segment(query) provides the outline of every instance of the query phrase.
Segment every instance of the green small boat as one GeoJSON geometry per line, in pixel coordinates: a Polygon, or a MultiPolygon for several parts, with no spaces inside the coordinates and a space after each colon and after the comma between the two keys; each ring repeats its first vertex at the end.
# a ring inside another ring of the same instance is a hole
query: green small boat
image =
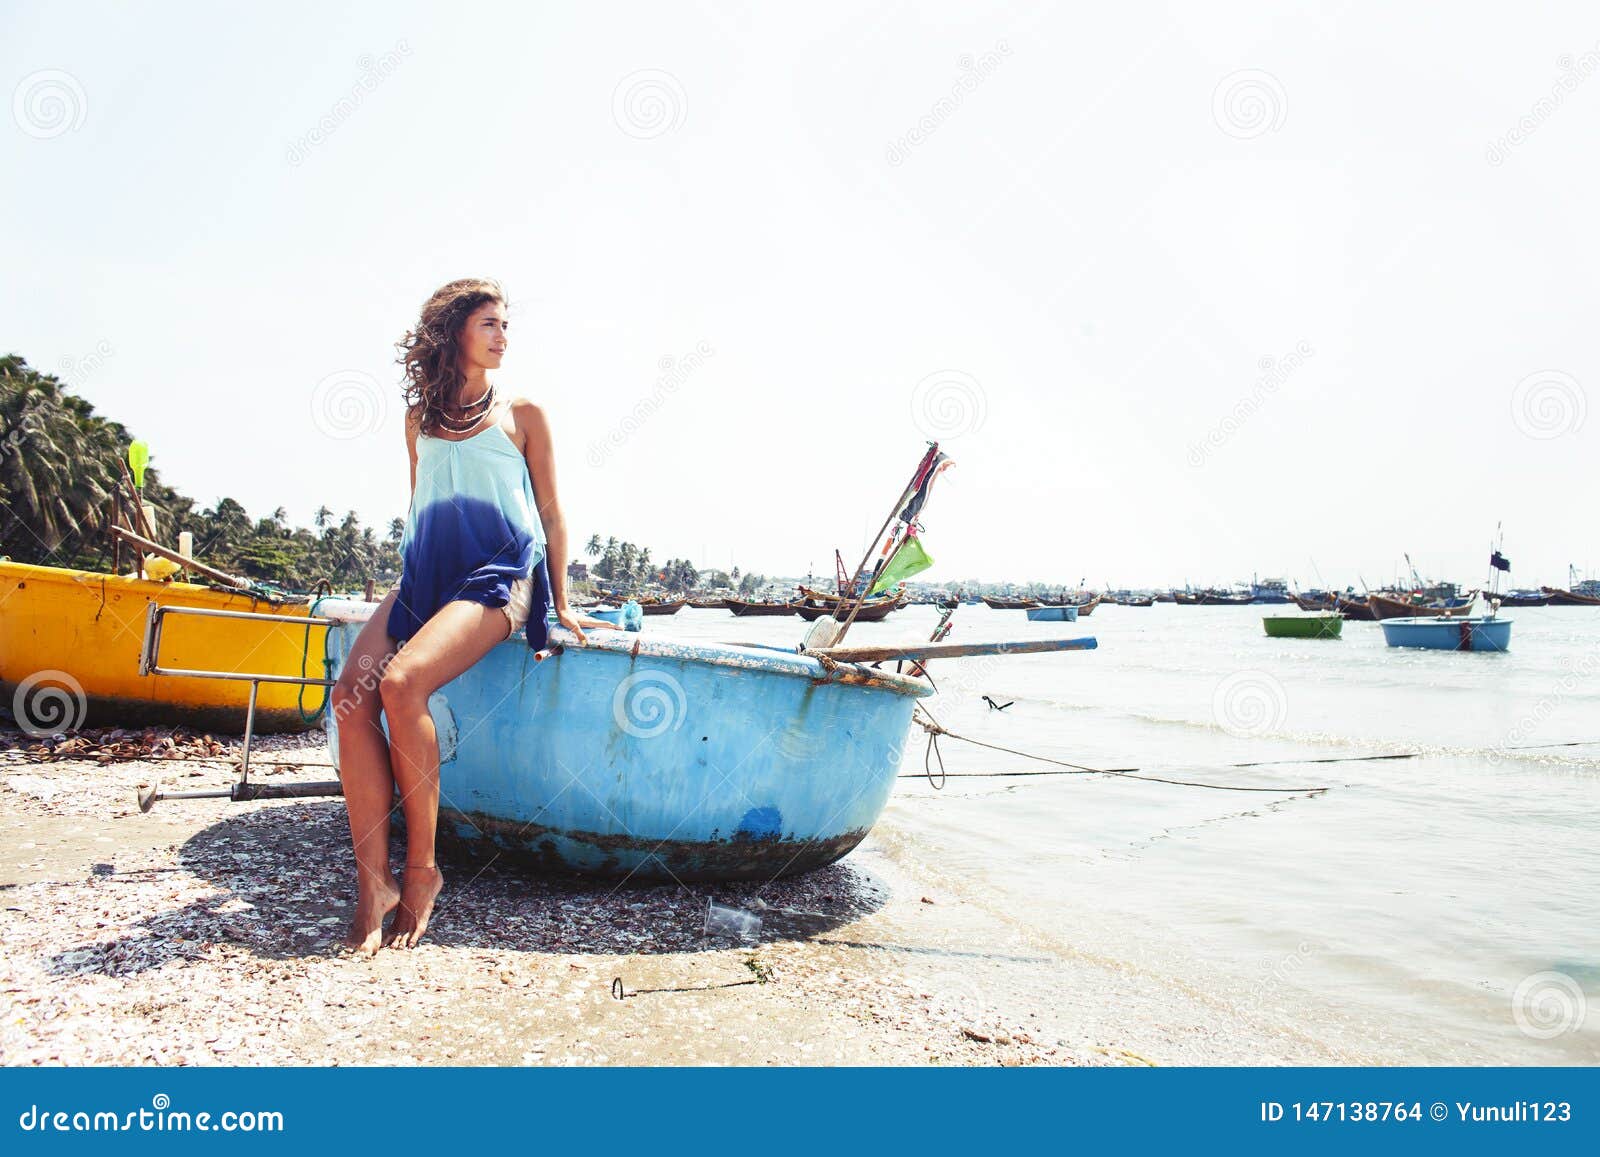
{"type": "Polygon", "coordinates": [[[1288,616],[1264,616],[1263,621],[1266,633],[1269,637],[1320,639],[1341,637],[1342,619],[1338,613],[1327,614],[1288,616]]]}

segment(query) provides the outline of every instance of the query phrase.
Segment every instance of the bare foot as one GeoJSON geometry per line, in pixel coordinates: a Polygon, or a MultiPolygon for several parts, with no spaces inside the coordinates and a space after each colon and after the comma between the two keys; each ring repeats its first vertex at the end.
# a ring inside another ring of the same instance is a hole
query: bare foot
{"type": "Polygon", "coordinates": [[[415,866],[407,864],[405,869],[399,909],[385,942],[388,946],[407,948],[416,946],[425,933],[435,900],[443,887],[443,877],[436,865],[415,866]]]}
{"type": "Polygon", "coordinates": [[[371,955],[377,950],[381,942],[383,921],[401,900],[401,890],[391,876],[387,876],[378,891],[370,895],[363,891],[360,895],[350,928],[342,942],[344,946],[362,955],[371,955]]]}

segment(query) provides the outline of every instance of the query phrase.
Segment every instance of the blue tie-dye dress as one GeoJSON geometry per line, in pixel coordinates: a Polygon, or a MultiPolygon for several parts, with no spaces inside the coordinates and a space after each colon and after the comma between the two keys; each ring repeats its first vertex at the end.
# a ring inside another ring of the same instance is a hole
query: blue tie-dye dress
{"type": "Polygon", "coordinates": [[[496,419],[492,426],[460,441],[417,434],[416,483],[401,542],[402,572],[398,593],[389,613],[387,633],[401,643],[410,639],[447,601],[467,600],[491,607],[504,607],[510,600],[512,581],[532,577],[531,608],[524,630],[529,647],[540,650],[547,642],[547,613],[551,603],[543,527],[525,458],[496,419]]]}

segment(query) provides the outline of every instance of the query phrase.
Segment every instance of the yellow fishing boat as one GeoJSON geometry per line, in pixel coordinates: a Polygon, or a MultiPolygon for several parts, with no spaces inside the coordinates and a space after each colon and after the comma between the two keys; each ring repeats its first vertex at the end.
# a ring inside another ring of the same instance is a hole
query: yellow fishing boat
{"type": "MultiPolygon", "coordinates": [[[[252,681],[141,675],[141,652],[151,605],[249,612],[282,616],[284,623],[178,615],[164,626],[162,665],[174,668],[323,678],[326,627],[294,622],[308,618],[312,598],[258,590],[232,591],[177,581],[163,582],[122,575],[0,561],[0,700],[25,730],[57,732],[90,726],[173,724],[211,732],[244,732],[252,681]]],[[[255,732],[297,732],[320,726],[326,691],[323,687],[260,683],[255,699],[255,732]]]]}

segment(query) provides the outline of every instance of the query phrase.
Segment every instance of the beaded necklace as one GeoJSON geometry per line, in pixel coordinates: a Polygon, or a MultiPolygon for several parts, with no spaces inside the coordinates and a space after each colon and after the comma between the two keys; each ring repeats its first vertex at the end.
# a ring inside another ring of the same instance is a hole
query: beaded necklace
{"type": "Polygon", "coordinates": [[[438,424],[444,429],[457,434],[467,433],[477,426],[493,404],[495,392],[492,383],[480,398],[463,407],[458,407],[464,418],[450,418],[442,406],[435,416],[438,424]]]}

